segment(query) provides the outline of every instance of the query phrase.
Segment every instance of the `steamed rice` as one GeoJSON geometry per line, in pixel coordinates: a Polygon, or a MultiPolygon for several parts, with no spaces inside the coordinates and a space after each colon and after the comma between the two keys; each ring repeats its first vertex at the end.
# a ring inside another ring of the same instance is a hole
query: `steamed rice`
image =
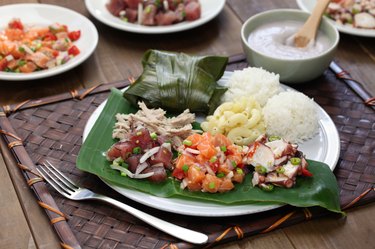
{"type": "Polygon", "coordinates": [[[303,141],[311,138],[317,133],[319,126],[318,120],[317,107],[313,100],[302,93],[293,91],[286,91],[274,96],[269,99],[263,109],[264,120],[266,125],[267,134],[272,135],[276,135],[284,138],[288,141],[295,143],[299,143],[303,141]]]}
{"type": "Polygon", "coordinates": [[[222,102],[230,102],[243,96],[251,96],[262,106],[264,106],[269,98],[276,94],[280,92],[280,88],[279,75],[265,70],[261,68],[249,67],[242,70],[236,70],[232,75],[228,81],[228,89],[223,96],[222,102]]]}

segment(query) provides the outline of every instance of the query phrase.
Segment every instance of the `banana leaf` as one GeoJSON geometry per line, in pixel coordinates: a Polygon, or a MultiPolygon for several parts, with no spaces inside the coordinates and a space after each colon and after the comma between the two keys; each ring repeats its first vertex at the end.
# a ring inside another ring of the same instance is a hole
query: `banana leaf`
{"type": "Polygon", "coordinates": [[[105,106],[84,142],[79,153],[77,161],[77,167],[81,170],[89,172],[96,175],[109,182],[125,188],[133,189],[161,197],[172,198],[185,198],[197,200],[204,202],[216,202],[224,205],[260,203],[268,203],[288,204],[299,207],[320,206],[334,212],[341,213],[339,202],[339,195],[338,188],[335,176],[328,166],[323,163],[309,160],[309,170],[315,175],[311,178],[301,177],[298,178],[296,186],[290,189],[279,188],[277,187],[271,192],[266,192],[252,186],[251,181],[252,175],[248,174],[244,182],[236,185],[235,190],[225,193],[221,193],[214,194],[199,192],[190,192],[187,190],[181,190],[178,181],[171,178],[164,182],[159,184],[150,182],[146,180],[137,180],[120,176],[119,172],[111,169],[108,162],[103,154],[115,141],[112,137],[112,129],[115,124],[115,113],[128,113],[137,111],[135,107],[122,97],[122,92],[116,89],[112,89],[112,92],[105,106]]]}
{"type": "Polygon", "coordinates": [[[220,98],[227,89],[218,85],[217,82],[223,74],[228,61],[228,57],[216,56],[189,56],[188,54],[154,50],[148,50],[144,55],[142,60],[143,70],[142,75],[124,92],[124,96],[132,105],[137,105],[138,101],[144,101],[149,108],[162,108],[171,112],[179,113],[188,108],[192,112],[199,112],[208,113],[216,108],[220,102],[220,98]]]}

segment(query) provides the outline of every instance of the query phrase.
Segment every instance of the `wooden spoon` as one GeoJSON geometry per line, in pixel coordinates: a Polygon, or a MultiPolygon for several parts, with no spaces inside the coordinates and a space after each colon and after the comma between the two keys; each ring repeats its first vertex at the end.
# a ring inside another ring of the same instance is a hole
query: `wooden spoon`
{"type": "Polygon", "coordinates": [[[295,34],[294,39],[294,45],[297,47],[304,47],[308,45],[310,41],[314,41],[321,19],[322,16],[330,1],[331,0],[317,0],[317,2],[311,14],[300,30],[295,34]]]}

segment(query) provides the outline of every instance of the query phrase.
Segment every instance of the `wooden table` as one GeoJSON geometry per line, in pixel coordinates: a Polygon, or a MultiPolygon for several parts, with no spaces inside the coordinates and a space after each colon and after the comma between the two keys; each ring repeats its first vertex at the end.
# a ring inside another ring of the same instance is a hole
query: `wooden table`
{"type": "MultiPolygon", "coordinates": [[[[26,1],[0,0],[0,5],[19,3],[43,3],[60,5],[74,10],[88,17],[97,27],[100,37],[98,47],[92,56],[80,66],[66,73],[46,79],[26,82],[10,82],[0,81],[0,105],[18,103],[22,101],[62,93],[74,89],[93,86],[98,84],[120,80],[139,75],[141,71],[140,59],[145,51],[151,48],[205,55],[209,54],[224,55],[242,54],[240,39],[240,31],[241,25],[247,18],[256,13],[270,9],[279,8],[297,8],[296,2],[289,0],[274,1],[270,0],[257,1],[241,0],[228,0],[224,10],[219,16],[212,21],[193,30],[174,34],[158,35],[145,35],[128,33],[111,28],[99,22],[89,15],[82,0],[64,0],[26,1]]],[[[339,219],[331,217],[323,218],[277,230],[271,233],[252,237],[236,242],[216,247],[219,248],[330,248],[375,248],[375,238],[373,234],[375,227],[375,204],[370,204],[363,207],[351,209],[346,218],[339,219]]],[[[48,224],[48,220],[44,212],[38,205],[33,194],[29,189],[6,146],[1,139],[1,148],[3,157],[0,157],[0,196],[1,200],[0,209],[0,248],[59,248],[59,241],[55,233],[48,224]]],[[[357,37],[341,34],[341,40],[335,60],[356,79],[364,84],[366,90],[375,95],[375,85],[373,81],[375,54],[374,39],[357,37]]]]}

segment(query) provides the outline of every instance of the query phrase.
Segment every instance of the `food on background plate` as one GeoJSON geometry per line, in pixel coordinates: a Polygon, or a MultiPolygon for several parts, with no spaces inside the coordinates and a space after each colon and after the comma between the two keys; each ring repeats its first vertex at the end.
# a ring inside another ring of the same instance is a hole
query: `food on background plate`
{"type": "Polygon", "coordinates": [[[263,109],[263,113],[267,134],[280,136],[291,142],[300,143],[313,137],[318,132],[319,126],[319,119],[317,113],[317,108],[313,100],[300,92],[288,90],[274,96],[269,99],[263,109]]]}
{"type": "Polygon", "coordinates": [[[266,132],[265,125],[263,119],[262,110],[258,102],[251,96],[245,97],[244,96],[229,102],[226,102],[217,107],[213,114],[206,117],[206,121],[201,123],[201,127],[204,131],[209,132],[214,135],[219,134],[225,134],[231,142],[240,145],[248,145],[260,136],[266,132]]]}
{"type": "Polygon", "coordinates": [[[15,18],[9,22],[8,27],[0,32],[0,71],[18,73],[29,73],[37,71],[50,69],[66,63],[72,58],[78,55],[81,50],[73,43],[80,38],[80,30],[71,31],[66,25],[56,23],[48,26],[25,25],[20,19],[15,18]]]}
{"type": "Polygon", "coordinates": [[[228,89],[224,94],[222,98],[222,102],[229,102],[244,96],[246,97],[251,96],[263,107],[266,103],[267,99],[280,92],[280,88],[279,75],[265,70],[261,68],[250,67],[240,70],[235,70],[229,80],[227,85],[228,89]]]}
{"type": "Polygon", "coordinates": [[[139,24],[147,26],[161,26],[170,25],[186,21],[193,21],[199,19],[201,15],[201,6],[198,0],[149,0],[145,1],[141,0],[110,0],[106,6],[111,14],[118,17],[125,22],[139,24]]]}
{"type": "Polygon", "coordinates": [[[371,29],[375,29],[375,1],[371,0],[335,0],[329,3],[328,7],[326,11],[326,15],[330,18],[336,21],[338,24],[350,26],[356,28],[371,29]]]}
{"type": "Polygon", "coordinates": [[[148,50],[144,55],[142,60],[143,72],[138,79],[125,90],[124,97],[132,104],[136,106],[139,101],[143,101],[149,108],[161,108],[171,113],[180,113],[187,109],[193,112],[200,112],[205,113],[212,112],[220,103],[220,98],[227,89],[218,85],[217,81],[222,77],[229,58],[220,56],[192,56],[182,53],[177,53],[165,51],[152,50],[148,50]]]}

